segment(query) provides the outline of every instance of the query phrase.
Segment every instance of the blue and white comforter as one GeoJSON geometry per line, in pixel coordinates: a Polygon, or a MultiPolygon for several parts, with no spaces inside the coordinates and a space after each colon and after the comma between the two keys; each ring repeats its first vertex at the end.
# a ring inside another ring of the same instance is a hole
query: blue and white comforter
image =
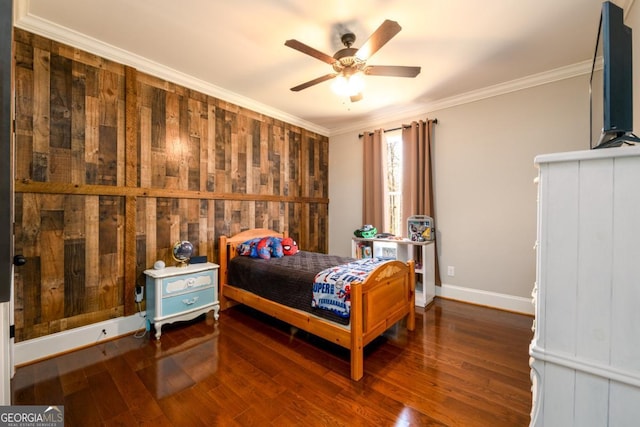
{"type": "Polygon", "coordinates": [[[324,309],[332,311],[339,316],[345,318],[349,318],[351,305],[350,296],[350,283],[356,281],[364,281],[371,271],[388,260],[383,260],[375,258],[366,258],[323,270],[315,276],[313,287],[313,294],[312,307],[324,309]]]}

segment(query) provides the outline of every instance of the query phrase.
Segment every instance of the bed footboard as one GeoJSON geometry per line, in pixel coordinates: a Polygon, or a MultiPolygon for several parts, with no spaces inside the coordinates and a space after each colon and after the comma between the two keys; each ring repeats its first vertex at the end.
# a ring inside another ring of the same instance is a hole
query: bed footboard
{"type": "Polygon", "coordinates": [[[405,263],[398,261],[387,262],[372,272],[363,283],[351,287],[351,378],[358,381],[363,375],[363,348],[370,342],[406,316],[408,330],[415,330],[415,262],[411,260],[405,263]]]}

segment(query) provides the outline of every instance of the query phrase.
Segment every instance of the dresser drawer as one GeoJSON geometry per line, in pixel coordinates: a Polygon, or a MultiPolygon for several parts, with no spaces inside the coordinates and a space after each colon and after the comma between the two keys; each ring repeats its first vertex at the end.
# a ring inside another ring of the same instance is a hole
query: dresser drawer
{"type": "Polygon", "coordinates": [[[206,271],[198,272],[187,275],[170,277],[164,278],[162,281],[162,296],[164,297],[181,294],[186,292],[190,292],[205,287],[211,287],[214,283],[214,275],[218,270],[208,270],[206,271]]]}
{"type": "Polygon", "coordinates": [[[162,311],[161,316],[164,317],[192,310],[214,303],[215,292],[213,287],[209,287],[201,290],[163,298],[162,305],[162,311]]]}

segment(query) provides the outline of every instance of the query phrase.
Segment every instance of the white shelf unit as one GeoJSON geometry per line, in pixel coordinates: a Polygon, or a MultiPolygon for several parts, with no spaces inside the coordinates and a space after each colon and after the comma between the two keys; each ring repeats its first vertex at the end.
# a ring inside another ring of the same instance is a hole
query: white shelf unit
{"type": "Polygon", "coordinates": [[[530,348],[530,360],[533,397],[531,426],[636,426],[640,417],[640,246],[640,147],[621,147],[596,150],[538,156],[535,161],[539,169],[538,186],[538,228],[537,232],[536,281],[533,294],[535,306],[534,336],[530,348]]]}
{"type": "Polygon", "coordinates": [[[407,239],[400,240],[390,239],[362,238],[352,237],[352,257],[359,258],[374,256],[372,257],[395,259],[402,261],[414,260],[416,264],[415,268],[416,278],[416,295],[415,302],[416,306],[425,307],[432,302],[435,296],[435,250],[433,241],[419,242],[411,241],[407,239]]]}

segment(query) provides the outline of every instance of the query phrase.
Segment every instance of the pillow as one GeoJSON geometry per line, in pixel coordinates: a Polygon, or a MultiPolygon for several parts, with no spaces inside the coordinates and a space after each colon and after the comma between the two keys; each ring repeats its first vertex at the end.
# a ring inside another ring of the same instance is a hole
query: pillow
{"type": "Polygon", "coordinates": [[[289,237],[282,239],[281,243],[283,250],[284,255],[293,255],[297,253],[299,249],[298,250],[297,242],[290,237],[289,237]]]}
{"type": "Polygon", "coordinates": [[[274,237],[265,237],[260,240],[257,246],[257,254],[260,258],[265,259],[269,259],[272,257],[279,258],[283,256],[283,250],[281,242],[281,239],[274,237]]]}
{"type": "Polygon", "coordinates": [[[273,237],[271,243],[272,257],[279,258],[283,257],[284,256],[282,243],[281,244],[282,239],[273,237]]]}
{"type": "Polygon", "coordinates": [[[259,242],[260,242],[261,238],[255,238],[242,243],[237,246],[237,251],[238,255],[245,256],[249,256],[254,258],[258,258],[258,251],[257,247],[259,242]]]}

